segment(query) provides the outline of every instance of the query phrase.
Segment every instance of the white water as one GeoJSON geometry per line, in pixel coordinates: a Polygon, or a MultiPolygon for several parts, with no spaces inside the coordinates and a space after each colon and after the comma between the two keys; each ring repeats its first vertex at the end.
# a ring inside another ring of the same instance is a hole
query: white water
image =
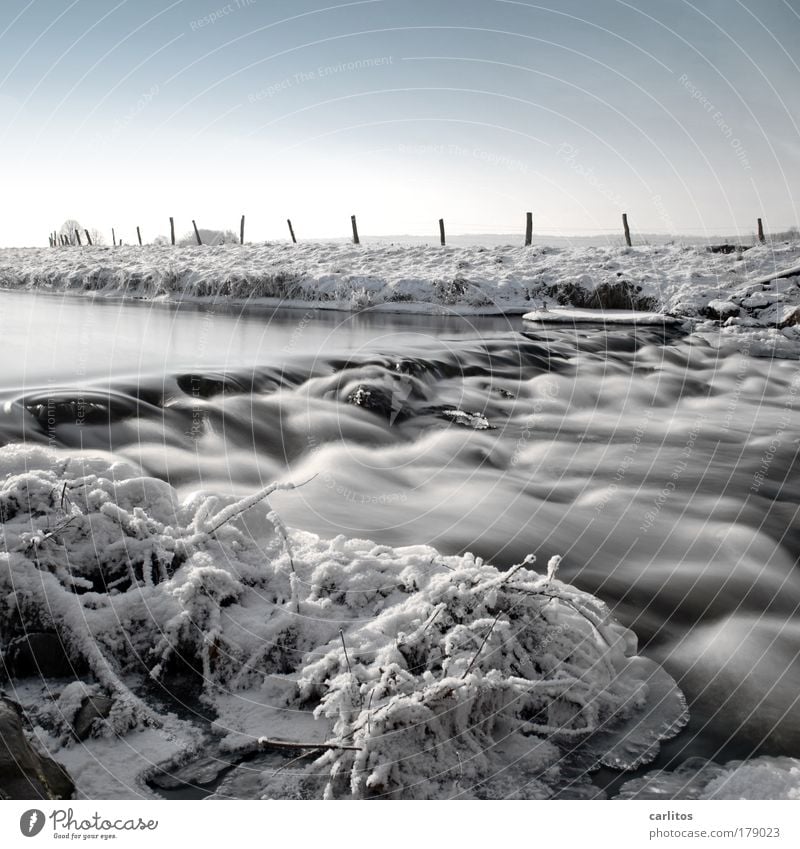
{"type": "Polygon", "coordinates": [[[249,492],[274,479],[314,480],[274,501],[285,523],[331,535],[365,536],[392,544],[428,542],[449,553],[470,550],[500,565],[511,565],[533,551],[542,565],[553,554],[564,554],[560,577],[609,601],[618,616],[681,683],[691,703],[693,723],[670,749],[675,762],[696,751],[723,759],[755,752],[800,755],[797,697],[800,593],[797,465],[800,374],[797,361],[757,359],[712,348],[705,340],[640,328],[536,330],[517,320],[402,317],[387,315],[193,309],[2,292],[0,302],[6,350],[23,352],[5,361],[1,385],[8,403],[0,423],[5,442],[24,440],[117,452],[182,488],[249,492]],[[391,407],[381,415],[345,402],[359,389],[383,392],[391,407]],[[474,430],[443,418],[443,408],[481,414],[494,429],[474,430]]]}

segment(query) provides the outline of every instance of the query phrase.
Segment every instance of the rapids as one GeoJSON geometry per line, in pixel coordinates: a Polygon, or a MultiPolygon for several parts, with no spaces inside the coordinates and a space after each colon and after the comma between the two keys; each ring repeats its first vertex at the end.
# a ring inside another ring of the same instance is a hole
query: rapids
{"type": "Polygon", "coordinates": [[[428,542],[446,553],[472,552],[502,567],[535,553],[541,569],[553,554],[563,555],[559,577],[602,598],[638,634],[645,651],[677,678],[690,703],[692,723],[662,754],[658,766],[673,766],[692,753],[721,760],[763,754],[800,756],[800,713],[797,709],[800,641],[799,407],[800,371],[796,360],[757,358],[696,334],[645,328],[542,328],[518,319],[176,306],[2,292],[0,302],[7,351],[24,351],[3,363],[0,438],[127,457],[187,493],[198,489],[246,494],[273,480],[309,481],[301,488],[275,496],[273,505],[288,526],[399,545],[428,542]]]}

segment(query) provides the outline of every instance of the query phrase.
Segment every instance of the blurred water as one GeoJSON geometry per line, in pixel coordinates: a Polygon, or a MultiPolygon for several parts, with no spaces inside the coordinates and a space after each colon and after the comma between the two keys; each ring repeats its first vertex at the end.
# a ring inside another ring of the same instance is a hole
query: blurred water
{"type": "Polygon", "coordinates": [[[117,452],[188,493],[199,488],[244,494],[273,479],[314,479],[300,489],[278,495],[272,503],[287,524],[331,535],[363,536],[394,545],[428,542],[447,552],[471,551],[505,567],[534,552],[542,569],[552,554],[564,555],[559,576],[600,596],[680,682],[691,703],[692,725],[665,754],[677,762],[688,754],[739,758],[755,751],[800,756],[798,695],[800,636],[799,512],[800,374],[797,361],[759,359],[713,346],[704,338],[654,330],[542,329],[518,320],[175,307],[2,293],[0,304],[7,351],[17,352],[4,366],[3,438],[117,452]]]}

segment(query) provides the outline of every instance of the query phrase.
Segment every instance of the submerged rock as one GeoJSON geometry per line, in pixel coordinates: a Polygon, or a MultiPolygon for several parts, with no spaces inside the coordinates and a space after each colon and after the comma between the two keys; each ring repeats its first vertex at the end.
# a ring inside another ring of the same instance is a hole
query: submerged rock
{"type": "Polygon", "coordinates": [[[360,385],[346,397],[346,403],[361,407],[370,411],[385,419],[391,424],[405,420],[409,417],[410,411],[403,400],[409,393],[405,391],[405,395],[400,391],[391,391],[383,387],[364,385],[360,385]]]}

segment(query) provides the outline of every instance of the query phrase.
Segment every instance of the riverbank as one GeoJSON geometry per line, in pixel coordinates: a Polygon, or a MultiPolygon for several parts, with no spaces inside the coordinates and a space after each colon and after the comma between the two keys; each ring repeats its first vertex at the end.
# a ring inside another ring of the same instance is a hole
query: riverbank
{"type": "Polygon", "coordinates": [[[765,309],[800,305],[795,276],[777,286],[756,282],[800,263],[800,243],[765,244],[724,253],[698,246],[590,247],[461,247],[274,243],[270,244],[185,247],[153,246],[0,249],[0,288],[79,292],[118,297],[166,300],[195,299],[292,304],[348,310],[371,308],[414,312],[499,313],[521,314],[551,303],[585,308],[653,310],[687,318],[724,322],[730,327],[756,325],[781,329],[790,319],[783,311],[765,309]]]}

